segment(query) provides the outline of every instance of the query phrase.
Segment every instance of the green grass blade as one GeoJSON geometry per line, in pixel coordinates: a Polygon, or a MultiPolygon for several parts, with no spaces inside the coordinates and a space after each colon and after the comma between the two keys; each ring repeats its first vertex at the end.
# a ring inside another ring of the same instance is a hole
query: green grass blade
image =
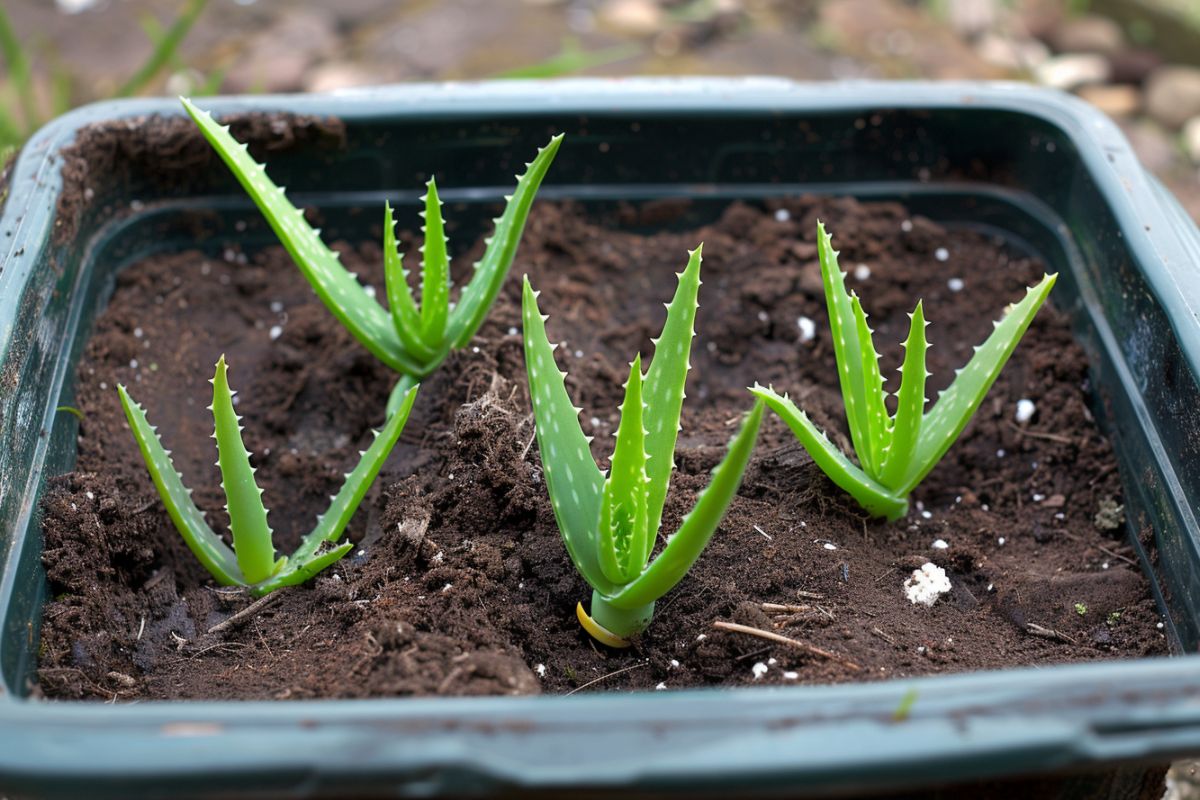
{"type": "Polygon", "coordinates": [[[1008,308],[1002,320],[994,323],[995,329],[982,346],[977,347],[966,367],[959,371],[951,386],[942,393],[923,421],[921,436],[903,486],[905,494],[918,484],[937,463],[964,429],[1053,287],[1057,278],[1056,274],[1045,276],[1037,286],[1028,288],[1025,297],[1018,303],[1008,308]]]}
{"type": "Polygon", "coordinates": [[[318,516],[317,523],[289,558],[285,568],[255,588],[256,593],[263,594],[278,588],[303,582],[340,558],[352,545],[348,542],[328,551],[328,544],[339,539],[404,430],[420,387],[414,385],[407,393],[396,412],[388,417],[382,430],[377,433],[371,445],[363,452],[357,465],[345,478],[343,485],[324,513],[318,516]]]}
{"type": "Polygon", "coordinates": [[[818,252],[833,343],[848,425],[856,453],[864,469],[869,473],[875,472],[871,439],[871,417],[867,404],[868,385],[862,357],[863,346],[860,342],[851,297],[845,287],[845,276],[838,264],[838,253],[833,250],[830,237],[822,223],[818,222],[818,252]]]}
{"type": "Polygon", "coordinates": [[[908,337],[904,343],[905,357],[900,371],[902,375],[890,441],[879,482],[894,489],[901,486],[920,438],[926,400],[925,391],[927,377],[926,358],[928,344],[925,334],[927,323],[924,317],[922,302],[918,302],[914,312],[910,315],[910,326],[908,337]]]}
{"type": "Polygon", "coordinates": [[[242,442],[240,418],[234,409],[224,356],[218,359],[213,380],[213,400],[210,408],[214,418],[219,467],[222,477],[222,487],[226,496],[230,529],[239,566],[248,583],[259,583],[274,573],[276,562],[271,530],[267,520],[267,512],[262,500],[262,489],[258,487],[254,477],[255,470],[250,463],[250,455],[242,442]]]}
{"type": "Polygon", "coordinates": [[[639,575],[645,565],[648,540],[653,543],[647,523],[647,471],[646,431],[644,424],[643,382],[640,353],[632,363],[623,401],[609,477],[604,484],[600,512],[598,554],[601,567],[607,579],[617,584],[627,583],[639,575]]]}
{"type": "Polygon", "coordinates": [[[128,394],[123,385],[118,385],[118,391],[125,414],[156,488],[172,521],[191,551],[216,580],[223,585],[242,585],[246,583],[233,552],[209,526],[191,498],[191,490],[185,487],[154,427],[149,424],[144,411],[128,394]]]}
{"type": "Polygon", "coordinates": [[[425,204],[423,234],[422,293],[421,314],[422,336],[427,343],[436,348],[443,341],[449,314],[449,300],[450,278],[447,248],[448,239],[445,234],[440,200],[438,196],[435,180],[431,178],[427,185],[427,191],[424,198],[425,204]]]}
{"type": "Polygon", "coordinates": [[[192,27],[206,6],[208,0],[190,0],[178,18],[154,43],[154,47],[149,57],[139,68],[116,92],[115,97],[129,97],[143,90],[175,57],[176,53],[192,27]]]}
{"type": "Polygon", "coordinates": [[[518,177],[515,190],[508,200],[502,215],[494,220],[495,229],[487,244],[483,258],[474,265],[474,274],[463,289],[458,302],[450,316],[448,334],[453,347],[463,348],[472,338],[485,317],[500,288],[513,260],[532,204],[538,189],[559,148],[563,137],[560,133],[548,143],[527,166],[525,174],[518,177]]]}
{"type": "Polygon", "coordinates": [[[680,581],[699,557],[715,532],[737,490],[755,443],[763,414],[763,403],[757,401],[730,445],[724,460],[713,470],[711,482],[701,493],[693,509],[685,517],[678,531],[671,537],[663,550],[637,579],[625,586],[614,596],[608,599],[612,605],[622,609],[633,609],[656,601],[680,581]]]}
{"type": "Polygon", "coordinates": [[[908,505],[904,496],[893,493],[877,482],[840,452],[803,412],[786,396],[780,396],[771,389],[756,385],[749,390],[780,416],[820,469],[837,485],[848,493],[865,509],[873,515],[896,519],[906,514],[908,505]]]}
{"type": "Polygon", "coordinates": [[[678,283],[674,297],[667,307],[667,316],[660,336],[654,340],[655,352],[645,380],[648,465],[648,527],[651,533],[643,559],[648,558],[659,527],[672,472],[675,466],[674,454],[679,428],[687,375],[691,368],[690,351],[694,336],[703,248],[702,244],[689,253],[689,261],[683,272],[677,275],[678,283]]]}
{"type": "Polygon", "coordinates": [[[525,277],[523,291],[523,335],[530,394],[534,411],[537,440],[547,487],[558,526],[570,558],[584,579],[594,588],[604,593],[611,592],[613,585],[605,576],[598,560],[596,530],[599,520],[604,476],[591,456],[588,439],[581,429],[578,417],[579,409],[573,406],[565,386],[565,372],[558,369],[545,329],[545,320],[538,307],[535,293],[525,277]]]}
{"type": "Polygon", "coordinates": [[[882,469],[883,455],[888,447],[890,433],[883,389],[883,380],[879,365],[879,355],[874,346],[870,327],[858,296],[852,292],[851,303],[859,349],[858,360],[862,370],[863,388],[863,414],[867,427],[867,438],[870,454],[867,460],[871,466],[867,471],[877,478],[882,469]]]}
{"type": "Polygon", "coordinates": [[[258,207],[279,239],[327,308],[370,352],[394,370],[411,374],[420,374],[421,366],[405,354],[389,313],[367,294],[356,278],[340,264],[338,254],[328,249],[303,217],[303,213],[288,200],[284,191],[270,180],[264,168],[250,157],[244,144],[238,142],[228,133],[228,126],[219,126],[208,113],[197,108],[186,99],[181,99],[185,109],[258,207]]]}
{"type": "Polygon", "coordinates": [[[402,345],[413,360],[425,362],[433,357],[435,350],[425,342],[421,334],[421,318],[407,280],[409,274],[403,267],[403,257],[399,250],[394,231],[395,221],[390,202],[385,202],[384,241],[385,281],[390,313],[395,331],[402,345]]]}
{"type": "Polygon", "coordinates": [[[39,126],[41,121],[34,95],[32,75],[28,56],[14,30],[4,9],[0,6],[0,53],[8,67],[9,79],[16,89],[23,117],[23,128],[26,136],[30,134],[39,126]]]}

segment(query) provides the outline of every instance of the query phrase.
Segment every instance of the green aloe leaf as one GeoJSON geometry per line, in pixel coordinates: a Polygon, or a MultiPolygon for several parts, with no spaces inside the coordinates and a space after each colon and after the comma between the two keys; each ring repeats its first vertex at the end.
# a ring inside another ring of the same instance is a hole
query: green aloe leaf
{"type": "Polygon", "coordinates": [[[677,275],[678,283],[674,297],[667,307],[667,316],[660,336],[654,340],[655,350],[645,381],[648,464],[648,528],[652,533],[647,542],[642,561],[648,558],[654,543],[654,534],[659,528],[672,472],[675,466],[674,457],[687,375],[691,368],[690,351],[694,336],[703,248],[702,244],[690,253],[686,269],[677,275]]]}
{"type": "Polygon", "coordinates": [[[915,487],[937,463],[960,434],[992,385],[1056,282],[1057,274],[1045,276],[1037,286],[1028,288],[1025,297],[1017,304],[1010,306],[1002,320],[993,323],[995,328],[983,345],[976,347],[974,355],[926,415],[922,424],[922,434],[903,485],[905,494],[915,487]]]}
{"type": "Polygon", "coordinates": [[[558,369],[545,329],[545,319],[537,306],[537,295],[525,277],[523,289],[523,332],[530,393],[536,421],[536,434],[548,491],[559,529],[570,558],[586,581],[596,589],[611,590],[612,585],[600,565],[595,531],[599,518],[604,476],[591,456],[588,439],[583,433],[578,416],[581,409],[573,406],[565,386],[565,372],[558,369]]]}
{"type": "Polygon", "coordinates": [[[890,436],[889,419],[886,409],[882,377],[879,364],[879,354],[875,348],[872,337],[873,332],[870,328],[859,297],[852,292],[851,303],[860,353],[859,360],[862,368],[864,416],[867,422],[866,436],[870,451],[867,461],[872,467],[867,471],[876,476],[881,471],[884,453],[888,448],[890,436]]]}
{"type": "Polygon", "coordinates": [[[560,133],[549,142],[526,167],[524,175],[517,176],[517,184],[513,194],[507,198],[507,203],[502,215],[494,220],[495,230],[488,240],[483,258],[474,265],[474,274],[463,290],[458,302],[450,316],[448,331],[449,338],[455,348],[464,347],[474,335],[499,291],[514,257],[532,204],[538,189],[560,146],[563,137],[560,133]]]}
{"type": "Polygon", "coordinates": [[[693,509],[685,517],[678,531],[668,539],[666,547],[633,582],[629,583],[607,600],[619,609],[633,609],[656,601],[680,581],[699,557],[715,532],[737,490],[755,444],[763,413],[763,403],[757,401],[730,445],[724,460],[713,470],[711,482],[701,493],[693,509]]]}
{"type": "Polygon", "coordinates": [[[408,391],[398,409],[388,417],[382,430],[375,433],[373,442],[360,456],[360,460],[353,470],[346,475],[343,485],[324,513],[318,516],[316,527],[303,540],[279,575],[254,588],[255,594],[264,594],[282,586],[301,583],[336,561],[353,546],[348,542],[329,550],[322,549],[340,538],[405,428],[420,386],[415,386],[408,391]]]}
{"type": "Polygon", "coordinates": [[[923,303],[919,301],[914,311],[910,316],[910,327],[908,337],[904,343],[905,356],[901,369],[901,385],[897,395],[897,407],[893,420],[889,447],[879,480],[885,486],[895,489],[899,487],[909,466],[921,436],[926,397],[925,392],[926,380],[929,375],[926,366],[926,355],[928,344],[925,334],[926,322],[923,311],[923,303]]]}
{"type": "Polygon", "coordinates": [[[225,359],[222,355],[217,363],[215,375],[211,382],[213,386],[213,400],[210,408],[214,417],[219,466],[227,502],[226,508],[238,563],[248,583],[258,583],[271,576],[276,570],[272,532],[267,521],[267,512],[262,501],[262,489],[257,486],[249,454],[242,441],[240,419],[235,412],[228,383],[225,359]]]}
{"type": "Polygon", "coordinates": [[[871,514],[896,519],[907,513],[908,504],[903,494],[898,495],[877,482],[847,458],[786,395],[781,397],[772,389],[756,385],[749,390],[780,416],[817,465],[834,483],[847,492],[871,514]]]}
{"type": "Polygon", "coordinates": [[[191,551],[206,569],[223,585],[242,585],[246,582],[233,551],[208,525],[203,514],[191,499],[192,490],[185,487],[154,427],[150,425],[141,406],[132,400],[123,385],[118,385],[118,392],[125,414],[156,488],[172,521],[191,551]]]}
{"type": "Polygon", "coordinates": [[[647,474],[646,431],[643,418],[644,408],[640,353],[632,363],[620,416],[610,474],[604,485],[599,523],[599,561],[606,577],[615,584],[627,583],[637,576],[645,565],[646,553],[653,540],[648,536],[647,515],[647,474]]]}
{"type": "Polygon", "coordinates": [[[404,348],[416,359],[424,361],[432,358],[437,351],[425,341],[422,333],[422,320],[407,280],[408,274],[403,265],[403,257],[399,250],[394,231],[395,221],[390,202],[385,202],[384,240],[383,244],[386,292],[395,330],[404,348]]]}
{"type": "Polygon", "coordinates": [[[433,347],[441,343],[444,337],[449,314],[449,301],[450,279],[447,249],[448,240],[445,234],[441,208],[435,180],[431,178],[428,183],[425,198],[425,210],[421,213],[425,219],[424,234],[422,274],[423,278],[421,312],[422,338],[433,347]]]}
{"type": "Polygon", "coordinates": [[[327,308],[371,353],[397,371],[421,375],[421,366],[405,352],[389,313],[370,297],[354,276],[340,264],[338,254],[326,247],[315,230],[309,226],[303,215],[287,198],[284,189],[275,185],[266,174],[265,168],[250,157],[245,144],[240,143],[231,136],[227,126],[218,125],[208,113],[197,108],[186,98],[182,103],[205,137],[232,171],[263,214],[279,239],[327,308]]]}
{"type": "MultiPolygon", "coordinates": [[[[838,265],[838,252],[833,250],[830,237],[822,223],[818,222],[818,252],[833,343],[848,424],[855,450],[867,473],[875,473],[877,465],[875,458],[877,443],[883,435],[878,428],[884,422],[879,417],[869,393],[877,392],[879,386],[869,368],[870,359],[864,358],[868,350],[873,354],[874,350],[870,342],[861,341],[860,328],[857,322],[862,313],[855,314],[854,302],[845,287],[845,274],[838,265]]],[[[880,373],[876,359],[874,375],[880,373]]]]}

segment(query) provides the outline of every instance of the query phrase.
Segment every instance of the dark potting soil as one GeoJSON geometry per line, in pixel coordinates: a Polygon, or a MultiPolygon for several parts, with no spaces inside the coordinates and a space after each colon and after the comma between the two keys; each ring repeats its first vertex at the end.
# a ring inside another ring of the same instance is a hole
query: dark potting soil
{"type": "MultiPolygon", "coordinates": [[[[123,271],[77,371],[82,415],[77,471],[56,480],[44,503],[45,564],[52,593],[44,611],[38,691],[54,698],[285,698],[502,694],[859,681],[1000,667],[1163,654],[1168,650],[1147,585],[1120,536],[1120,487],[1110,445],[1093,423],[1085,358],[1056,309],[1044,307],[966,432],[913,495],[913,512],[897,524],[870,520],[814,466],[781,421],[769,415],[741,489],[710,546],[684,581],[660,601],[653,624],[631,650],[596,646],[580,629],[573,609],[591,593],[566,557],[545,491],[528,399],[519,329],[520,275],[526,271],[537,286],[572,394],[600,460],[608,456],[628,362],[638,350],[648,357],[688,249],[705,241],[698,329],[664,531],[670,533],[693,503],[751,400],[744,388],[757,380],[787,391],[844,447],[847,440],[814,243],[816,218],[826,221],[876,329],[887,376],[894,376],[913,303],[922,297],[930,320],[932,390],[942,389],[992,329],[990,322],[1042,274],[1042,264],[977,233],[943,229],[896,204],[802,197],[763,209],[733,204],[717,222],[697,230],[644,236],[603,227],[583,207],[537,204],[508,283],[476,340],[425,381],[403,438],[348,530],[358,545],[347,558],[306,585],[282,591],[254,613],[212,632],[251,600],[216,586],[187,550],[159,501],[122,414],[114,387],[121,381],[144,406],[212,523],[224,530],[209,404],[212,364],[225,352],[280,551],[291,551],[368,442],[394,377],[336,324],[280,248],[217,260],[194,252],[150,258],[123,271]],[[931,607],[912,605],[903,594],[904,578],[928,560],[946,569],[954,589],[931,607]],[[834,657],[712,627],[715,620],[740,623],[820,648],[834,657]],[[1037,406],[1031,421],[1013,421],[1022,397],[1037,406]]],[[[381,249],[374,243],[338,249],[364,282],[381,287],[381,249]]],[[[622,211],[623,223],[658,225],[673,209],[646,207],[622,211]]]]}

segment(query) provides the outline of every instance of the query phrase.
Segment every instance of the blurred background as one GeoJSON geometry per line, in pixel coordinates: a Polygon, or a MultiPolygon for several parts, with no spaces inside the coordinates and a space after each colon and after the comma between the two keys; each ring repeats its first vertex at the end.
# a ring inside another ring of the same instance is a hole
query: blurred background
{"type": "Polygon", "coordinates": [[[1117,119],[1145,164],[1165,182],[1197,220],[1200,215],[1200,0],[407,0],[339,0],[335,3],[265,0],[5,0],[0,15],[0,155],[18,145],[41,123],[75,105],[112,96],[327,91],[379,83],[579,75],[690,74],[769,74],[803,80],[858,78],[913,79],[1017,79],[1074,92],[1117,119]]]}
{"type": "MultiPolygon", "coordinates": [[[[271,0],[5,0],[0,8],[0,165],[45,121],[77,105],[110,97],[158,94],[321,92],[392,82],[651,74],[726,75],[767,74],[801,80],[862,79],[1007,79],[1027,81],[1075,93],[1116,119],[1144,163],[1172,190],[1196,220],[1200,218],[1200,0],[382,0],[338,0],[334,3],[271,0]]],[[[1174,767],[1167,796],[1175,800],[1200,798],[1196,762],[1174,767]]]]}

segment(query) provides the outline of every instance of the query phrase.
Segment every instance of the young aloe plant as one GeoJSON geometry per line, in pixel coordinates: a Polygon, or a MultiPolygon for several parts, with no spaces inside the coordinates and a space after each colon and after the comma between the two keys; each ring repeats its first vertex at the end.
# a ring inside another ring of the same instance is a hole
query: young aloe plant
{"type": "Polygon", "coordinates": [[[763,413],[763,404],[757,401],[708,485],[660,554],[647,564],[657,539],[674,460],[697,305],[701,252],[697,247],[680,278],[650,366],[643,377],[640,353],[631,364],[608,477],[600,470],[590,454],[589,443],[565,387],[565,372],[558,370],[547,335],[535,292],[526,277],[523,292],[523,337],[536,430],[548,492],[569,557],[593,590],[590,617],[579,602],[576,610],[579,623],[597,640],[612,647],[628,647],[628,637],[645,629],[651,620],[655,602],[683,578],[710,540],[737,489],[754,444],[763,413]]]}
{"type": "Polygon", "coordinates": [[[818,222],[818,250],[835,355],[852,442],[860,466],[853,464],[788,397],[757,385],[750,390],[780,415],[819,467],[871,514],[895,520],[908,513],[908,495],[940,460],[968,423],[1052,288],[1058,275],[1046,275],[1020,302],[1009,307],[984,345],[975,347],[973,357],[925,414],[926,353],[925,320],[921,301],[911,313],[895,413],[887,413],[879,360],[859,297],[847,291],[830,238],[822,224],[818,222]]]}
{"type": "Polygon", "coordinates": [[[418,309],[395,240],[393,213],[389,203],[385,206],[384,241],[385,278],[388,309],[384,309],[339,262],[339,254],[327,248],[303,215],[287,198],[284,189],[270,181],[263,167],[250,157],[245,146],[230,135],[228,126],[217,125],[209,113],[196,108],[189,100],[180,98],[186,110],[256,204],[276,234],[326,307],[373,355],[402,375],[388,402],[388,414],[393,413],[409,389],[439,366],[451,350],[466,346],[481,325],[506,276],[516,252],[534,197],[561,144],[562,134],[554,137],[525,168],[500,217],[493,219],[495,229],[456,304],[450,303],[450,273],[441,207],[435,180],[430,178],[423,201],[422,294],[418,309]]]}
{"type": "Polygon", "coordinates": [[[123,385],[117,387],[126,416],[156,487],[172,521],[196,557],[221,584],[242,586],[257,597],[282,587],[302,583],[340,559],[353,545],[349,542],[335,545],[404,428],[419,387],[409,389],[401,402],[354,468],[324,514],[290,557],[276,558],[267,514],[241,434],[240,417],[235,413],[224,356],[216,364],[211,410],[213,414],[220,469],[233,542],[232,550],[207,524],[204,513],[197,508],[156,432],[147,420],[144,410],[130,397],[123,385]]]}

